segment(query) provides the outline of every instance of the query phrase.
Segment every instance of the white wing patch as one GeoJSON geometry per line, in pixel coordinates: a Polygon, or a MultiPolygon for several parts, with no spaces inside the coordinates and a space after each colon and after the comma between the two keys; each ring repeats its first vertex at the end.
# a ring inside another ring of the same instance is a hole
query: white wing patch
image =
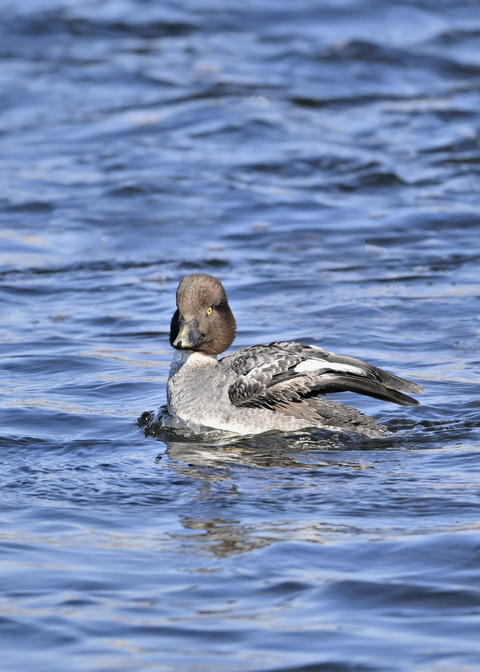
{"type": "Polygon", "coordinates": [[[325,360],[315,359],[306,359],[295,366],[294,371],[298,373],[314,372],[320,369],[326,369],[340,373],[352,373],[352,374],[365,376],[367,374],[360,368],[352,365],[341,363],[326,362],[325,360]]]}

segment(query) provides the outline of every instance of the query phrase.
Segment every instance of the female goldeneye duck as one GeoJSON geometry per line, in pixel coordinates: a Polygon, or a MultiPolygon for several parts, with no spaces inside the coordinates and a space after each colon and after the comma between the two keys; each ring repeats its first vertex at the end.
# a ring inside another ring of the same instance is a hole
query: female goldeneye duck
{"type": "Polygon", "coordinates": [[[206,274],[196,273],[184,277],[179,284],[176,296],[177,308],[171,321],[170,342],[175,350],[167,385],[168,417],[164,424],[174,427],[186,427],[196,431],[212,428],[243,434],[253,434],[274,430],[289,431],[315,427],[379,438],[388,433],[385,427],[356,409],[318,395],[349,391],[397,404],[416,406],[419,402],[404,393],[422,393],[424,388],[355,358],[331,353],[318,347],[290,341],[244,347],[218,361],[217,356],[230,347],[236,335],[236,325],[224,287],[217,278],[206,274]]]}

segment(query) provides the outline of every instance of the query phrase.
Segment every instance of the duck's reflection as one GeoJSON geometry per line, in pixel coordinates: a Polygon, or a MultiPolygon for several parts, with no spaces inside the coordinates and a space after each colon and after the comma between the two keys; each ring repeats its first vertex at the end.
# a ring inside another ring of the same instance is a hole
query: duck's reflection
{"type": "Polygon", "coordinates": [[[222,558],[255,550],[268,546],[279,538],[277,536],[258,532],[254,525],[243,524],[237,520],[225,518],[216,518],[204,519],[192,516],[185,516],[181,520],[187,534],[175,535],[176,541],[183,545],[188,552],[194,546],[196,552],[200,551],[216,557],[222,558]]]}
{"type": "MultiPolygon", "coordinates": [[[[321,452],[357,450],[362,450],[365,443],[365,438],[318,429],[288,433],[276,432],[246,436],[242,436],[218,430],[207,430],[200,434],[183,430],[174,430],[164,427],[161,414],[155,414],[146,412],[139,418],[138,424],[146,436],[153,437],[166,445],[166,453],[170,459],[192,466],[222,468],[233,464],[247,466],[270,468],[289,468],[302,466],[308,468],[312,461],[309,451],[321,452]]],[[[319,466],[318,460],[314,460],[315,466],[319,466]]]]}
{"type": "MultiPolygon", "coordinates": [[[[287,434],[278,432],[252,436],[240,436],[210,430],[200,435],[163,428],[158,415],[144,414],[139,424],[146,435],[156,439],[165,446],[165,451],[157,456],[159,464],[167,462],[179,483],[193,483],[195,489],[190,509],[179,516],[182,531],[169,533],[187,552],[225,557],[266,547],[278,541],[292,538],[324,544],[340,533],[352,533],[331,519],[331,478],[335,480],[335,499],[343,483],[348,497],[352,478],[361,477],[364,470],[375,468],[370,458],[362,459],[358,451],[372,450],[374,444],[379,451],[389,447],[387,439],[371,441],[317,429],[287,434]],[[289,502],[299,499],[304,508],[313,495],[315,499],[314,509],[304,518],[292,517],[289,502]],[[322,479],[327,487],[321,488],[322,479]]],[[[393,457],[388,450],[383,453],[389,460],[393,457]]]]}

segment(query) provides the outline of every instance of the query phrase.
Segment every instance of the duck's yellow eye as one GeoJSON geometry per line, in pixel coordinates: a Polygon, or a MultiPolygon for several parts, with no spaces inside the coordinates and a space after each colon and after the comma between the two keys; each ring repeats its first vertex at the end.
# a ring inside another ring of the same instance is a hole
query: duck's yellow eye
{"type": "Polygon", "coordinates": [[[206,311],[207,316],[211,315],[213,311],[213,308],[210,306],[209,306],[206,311]]]}

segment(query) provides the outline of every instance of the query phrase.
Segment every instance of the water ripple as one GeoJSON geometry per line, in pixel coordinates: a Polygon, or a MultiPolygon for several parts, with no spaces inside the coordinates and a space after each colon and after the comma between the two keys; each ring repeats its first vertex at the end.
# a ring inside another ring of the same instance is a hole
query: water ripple
{"type": "Polygon", "coordinates": [[[475,672],[479,668],[479,367],[478,214],[480,22],[474,3],[424,0],[419,3],[297,2],[294,9],[275,0],[182,3],[115,0],[107,3],[40,0],[32,6],[3,3],[0,36],[0,80],[4,93],[0,126],[0,291],[2,355],[0,399],[2,590],[0,596],[0,640],[7,669],[60,671],[85,669],[262,672],[437,670],[475,672]],[[238,323],[237,346],[293,338],[356,356],[425,384],[426,393],[419,408],[388,407],[370,399],[341,398],[385,423],[394,434],[378,441],[356,440],[319,431],[249,437],[171,435],[145,415],[142,432],[134,422],[146,408],[154,412],[164,403],[170,356],[168,336],[178,278],[195,270],[218,275],[227,288],[238,323]]]}

